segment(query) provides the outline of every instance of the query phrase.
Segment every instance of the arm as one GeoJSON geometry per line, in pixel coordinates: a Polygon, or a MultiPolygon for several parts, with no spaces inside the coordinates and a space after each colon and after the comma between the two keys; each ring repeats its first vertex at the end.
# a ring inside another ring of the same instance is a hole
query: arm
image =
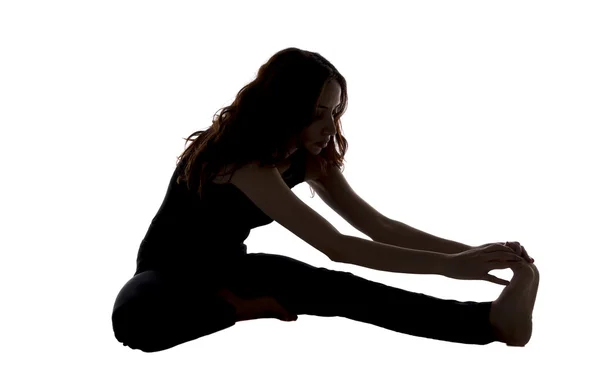
{"type": "Polygon", "coordinates": [[[327,175],[307,181],[324,202],[334,210],[350,224],[369,237],[374,241],[400,247],[444,253],[458,253],[472,248],[467,245],[439,238],[420,231],[402,223],[394,221],[383,215],[361,198],[351,187],[339,169],[330,166],[327,175]]]}
{"type": "Polygon", "coordinates": [[[351,264],[383,271],[417,274],[442,274],[442,265],[446,258],[446,254],[435,252],[418,250],[390,245],[385,243],[381,243],[347,235],[340,235],[336,245],[337,251],[329,258],[336,262],[351,264]]]}
{"type": "Polygon", "coordinates": [[[438,237],[419,230],[401,222],[395,221],[390,219],[386,219],[381,231],[374,239],[378,242],[411,249],[428,251],[449,254],[462,252],[473,248],[472,246],[449,240],[438,237]]]}

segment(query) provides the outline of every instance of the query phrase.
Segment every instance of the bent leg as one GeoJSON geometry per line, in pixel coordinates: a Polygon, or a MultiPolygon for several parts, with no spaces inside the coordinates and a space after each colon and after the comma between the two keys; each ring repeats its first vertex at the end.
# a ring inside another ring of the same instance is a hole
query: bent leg
{"type": "Polygon", "coordinates": [[[115,302],[112,315],[113,328],[116,339],[132,349],[139,349],[145,352],[156,352],[229,328],[235,324],[235,308],[226,301],[215,294],[203,293],[189,281],[191,280],[170,278],[157,271],[149,270],[136,275],[126,283],[120,291],[115,302]]]}

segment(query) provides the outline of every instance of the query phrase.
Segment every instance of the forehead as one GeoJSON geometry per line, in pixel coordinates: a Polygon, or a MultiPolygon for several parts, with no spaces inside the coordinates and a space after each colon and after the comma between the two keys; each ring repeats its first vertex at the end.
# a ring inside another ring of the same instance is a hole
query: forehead
{"type": "Polygon", "coordinates": [[[330,108],[340,104],[341,100],[341,88],[339,84],[335,81],[329,81],[325,86],[323,90],[319,99],[318,106],[323,108],[330,108]]]}

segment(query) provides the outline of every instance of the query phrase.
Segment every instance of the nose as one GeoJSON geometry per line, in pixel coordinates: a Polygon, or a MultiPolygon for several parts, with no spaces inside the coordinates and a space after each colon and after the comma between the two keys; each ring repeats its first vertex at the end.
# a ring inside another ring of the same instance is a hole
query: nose
{"type": "Polygon", "coordinates": [[[331,124],[331,125],[327,127],[325,133],[324,131],[323,136],[327,136],[328,137],[333,136],[336,134],[337,130],[334,123],[331,124]]]}

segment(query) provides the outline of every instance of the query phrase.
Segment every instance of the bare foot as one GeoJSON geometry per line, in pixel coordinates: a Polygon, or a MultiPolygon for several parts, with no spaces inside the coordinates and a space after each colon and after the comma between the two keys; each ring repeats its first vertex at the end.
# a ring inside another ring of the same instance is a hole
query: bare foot
{"type": "Polygon", "coordinates": [[[498,339],[510,346],[524,346],[529,342],[532,332],[532,313],[537,292],[537,287],[539,280],[537,269],[533,265],[524,262],[516,265],[511,269],[514,274],[508,286],[506,286],[498,298],[492,302],[492,306],[490,312],[490,321],[498,339]]]}
{"type": "Polygon", "coordinates": [[[529,264],[529,265],[532,269],[534,271],[534,275],[535,277],[531,285],[531,288],[529,294],[529,298],[528,305],[530,306],[531,312],[532,314],[534,307],[535,303],[538,289],[539,285],[539,272],[537,268],[534,264],[529,264]]]}

